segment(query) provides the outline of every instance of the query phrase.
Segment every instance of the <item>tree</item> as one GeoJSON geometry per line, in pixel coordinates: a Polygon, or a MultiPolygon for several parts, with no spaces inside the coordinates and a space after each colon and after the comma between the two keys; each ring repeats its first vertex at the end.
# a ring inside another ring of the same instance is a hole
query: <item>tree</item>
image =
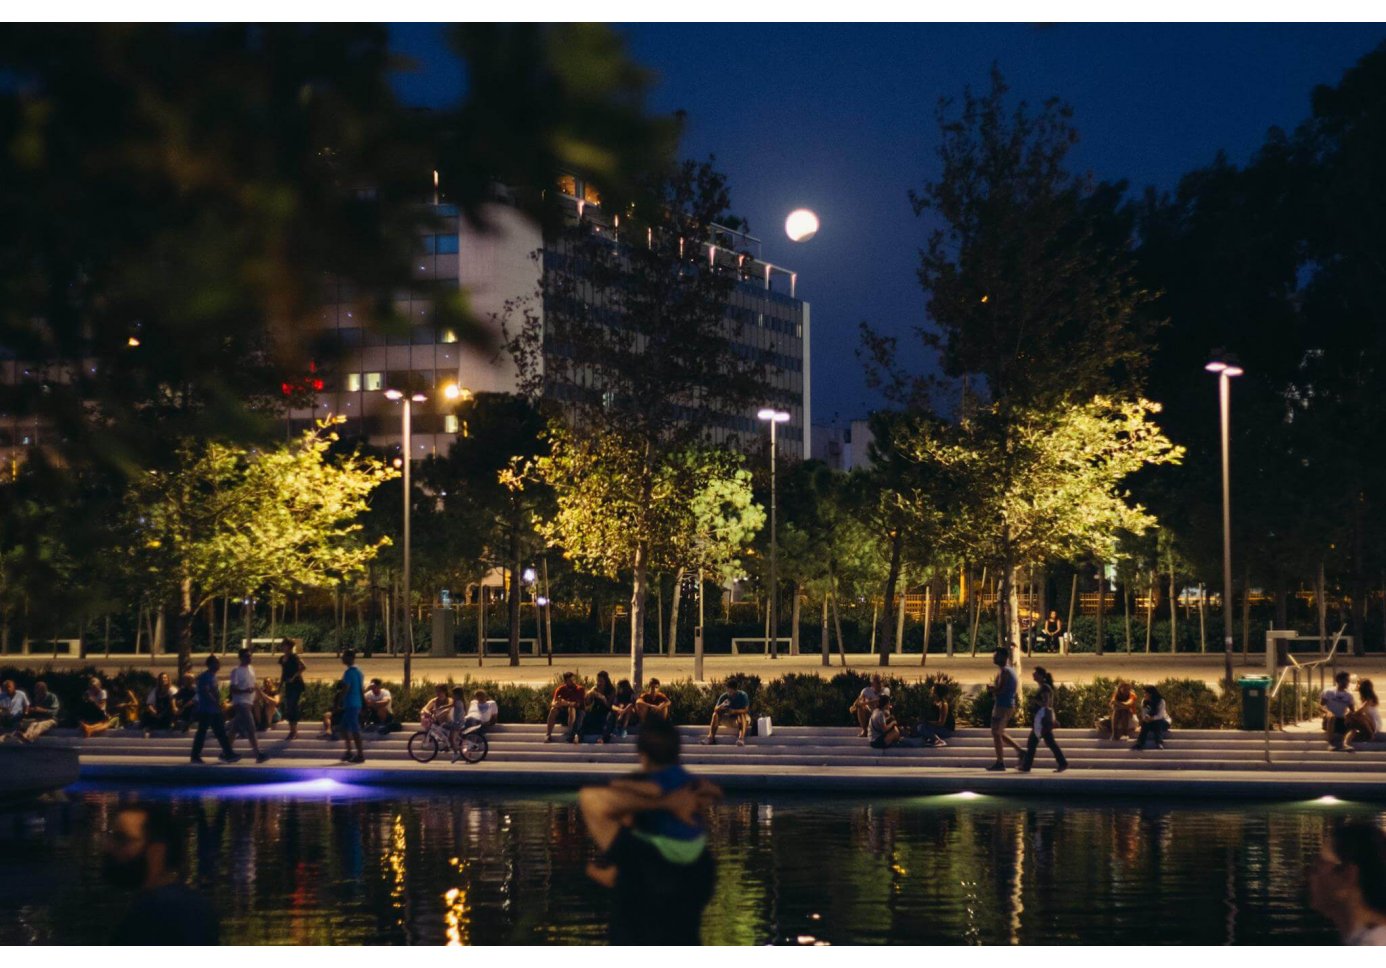
{"type": "Polygon", "coordinates": [[[190,662],[193,620],[198,610],[217,596],[266,590],[280,595],[305,587],[331,587],[360,573],[388,539],[367,543],[358,539],[371,491],[397,473],[379,460],[353,455],[330,461],[327,453],[337,438],[325,424],[294,441],[268,450],[250,450],[217,441],[181,444],[170,471],[149,471],[136,481],[128,496],[128,514],[133,541],[128,553],[159,601],[177,600],[180,606],[178,644],[181,674],[190,662]]]}
{"type": "MultiPolygon", "coordinates": [[[[559,425],[551,433],[551,454],[537,462],[539,476],[554,489],[557,509],[552,519],[540,524],[541,533],[580,566],[611,578],[632,569],[635,573],[635,596],[631,607],[643,606],[645,576],[650,570],[678,565],[707,568],[728,577],[739,574],[739,554],[764,521],[764,510],[752,502],[749,472],[740,467],[740,459],[727,451],[696,447],[663,456],[656,464],[646,458],[640,447],[610,431],[601,435],[576,435],[559,425]]],[[[642,681],[641,627],[632,621],[632,682],[642,681]]]]}
{"type": "MultiPolygon", "coordinates": [[[[1062,427],[1071,419],[1096,420],[1094,412],[1145,413],[1144,405],[1101,400],[1099,394],[1129,395],[1144,370],[1153,323],[1143,308],[1150,299],[1133,275],[1131,251],[1132,216],[1120,206],[1124,185],[1096,184],[1065,169],[1066,158],[1077,137],[1068,108],[1052,98],[1033,114],[1025,103],[1008,113],[1003,78],[993,69],[990,92],[979,97],[967,90],[956,117],[948,100],[940,101],[940,175],[911,197],[916,215],[928,215],[933,224],[919,270],[931,324],[917,331],[924,344],[939,354],[944,374],[957,380],[982,379],[978,418],[968,422],[971,451],[988,454],[1009,477],[1028,466],[1034,427],[1062,427]]],[[[898,401],[919,410],[936,388],[931,381],[900,371],[894,362],[894,340],[868,331],[864,334],[873,377],[898,401]]],[[[1013,611],[1017,558],[1005,528],[991,545],[998,556],[1005,626],[1018,638],[1018,618],[1013,611]]],[[[1082,441],[1068,436],[1063,442],[1078,448],[1064,463],[1082,459],[1082,441]]],[[[999,500],[1007,493],[994,485],[984,491],[999,500]]],[[[1019,509],[997,506],[996,520],[1019,509]]]]}
{"type": "Polygon", "coordinates": [[[549,213],[538,190],[564,170],[578,168],[632,198],[637,174],[668,159],[675,124],[644,111],[647,76],[628,61],[614,32],[594,25],[459,25],[448,33],[468,80],[460,100],[429,113],[412,110],[395,97],[392,74],[400,65],[382,25],[152,25],[18,26],[0,36],[0,206],[11,229],[0,240],[0,345],[28,364],[34,377],[0,404],[6,412],[42,418],[46,445],[61,449],[69,464],[97,459],[130,475],[161,464],[171,438],[214,436],[243,441],[269,438],[282,384],[299,382],[313,360],[328,361],[334,349],[316,340],[321,309],[345,291],[372,324],[398,334],[409,323],[395,308],[395,294],[408,289],[431,298],[436,321],[475,341],[463,293],[432,287],[414,273],[414,251],[436,216],[426,201],[436,170],[446,198],[477,224],[498,180],[522,188],[517,202],[537,218],[549,213]]]}
{"type": "Polygon", "coordinates": [[[1154,524],[1154,518],[1123,489],[1128,478],[1147,466],[1177,462],[1183,455],[1150,420],[1160,406],[1144,400],[1129,402],[1097,396],[1090,403],[1058,409],[1008,413],[1005,434],[988,425],[1003,418],[993,405],[955,427],[920,425],[901,434],[895,444],[902,452],[962,486],[951,489],[957,500],[947,508],[951,540],[977,558],[994,561],[1002,578],[1004,626],[1011,641],[1020,641],[1016,573],[1021,563],[1093,553],[1103,560],[1116,556],[1119,538],[1125,533],[1141,533],[1154,524]]]}
{"type": "Polygon", "coordinates": [[[738,342],[740,325],[728,317],[729,296],[738,278],[738,263],[709,258],[708,245],[721,225],[733,225],[725,179],[708,164],[687,163],[649,183],[646,193],[654,201],[605,228],[582,219],[561,229],[546,244],[542,318],[520,306],[524,319],[514,331],[507,320],[508,343],[527,395],[560,400],[564,427],[555,435],[553,455],[540,475],[554,487],[559,510],[549,534],[571,556],[600,562],[604,573],[629,572],[631,576],[632,681],[640,682],[648,576],[687,522],[694,487],[685,480],[689,466],[704,466],[703,449],[716,428],[725,427],[745,413],[758,388],[759,361],[745,359],[738,342]]]}

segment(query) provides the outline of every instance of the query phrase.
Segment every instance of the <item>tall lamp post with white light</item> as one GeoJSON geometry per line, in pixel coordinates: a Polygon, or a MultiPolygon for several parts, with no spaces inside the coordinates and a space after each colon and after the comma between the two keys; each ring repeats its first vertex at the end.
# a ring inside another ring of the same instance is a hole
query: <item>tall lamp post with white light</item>
{"type": "Polygon", "coordinates": [[[1224,681],[1230,685],[1232,679],[1233,643],[1232,583],[1230,509],[1230,412],[1230,379],[1244,374],[1243,368],[1224,360],[1214,360],[1205,366],[1206,370],[1219,376],[1219,386],[1223,518],[1224,628],[1225,670],[1224,681]]]}
{"type": "Polygon", "coordinates": [[[777,425],[786,422],[791,418],[789,413],[771,408],[763,408],[757,413],[758,418],[770,424],[771,515],[769,594],[769,654],[771,659],[777,659],[778,618],[777,609],[777,486],[776,473],[777,425]]]}
{"type": "MultiPolygon", "coordinates": [[[[402,417],[402,460],[401,465],[403,489],[403,531],[402,601],[404,620],[404,633],[403,688],[407,696],[411,683],[413,640],[411,605],[411,521],[412,407],[413,403],[424,403],[427,399],[426,394],[391,388],[384,391],[386,398],[403,404],[402,417]]],[[[449,384],[443,390],[444,397],[449,400],[458,400],[467,392],[455,384],[449,384]]]]}

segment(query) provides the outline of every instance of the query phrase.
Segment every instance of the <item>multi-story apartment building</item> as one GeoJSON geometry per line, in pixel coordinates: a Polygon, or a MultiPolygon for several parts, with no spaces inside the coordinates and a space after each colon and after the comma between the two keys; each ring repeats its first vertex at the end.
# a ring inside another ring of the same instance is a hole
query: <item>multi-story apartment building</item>
{"type": "MultiPolygon", "coordinates": [[[[516,302],[543,321],[542,273],[575,271],[560,243],[546,242],[537,226],[501,200],[486,210],[491,229],[483,231],[466,224],[449,205],[437,206],[444,224],[424,241],[414,270],[421,283],[463,288],[473,313],[484,323],[491,346],[483,350],[459,341],[457,333],[433,322],[431,300],[421,294],[402,294],[398,307],[413,322],[408,333],[388,338],[363,326],[345,291],[339,303],[324,312],[323,324],[343,351],[332,372],[320,374],[321,388],[312,394],[314,407],[293,409],[289,420],[302,425],[329,412],[346,418],[343,433],[363,436],[375,445],[398,448],[403,444],[399,409],[382,392],[389,387],[421,387],[428,399],[414,407],[411,441],[413,459],[447,451],[460,429],[445,389],[451,384],[473,392],[515,392],[519,375],[501,345],[501,320],[516,302]]],[[[790,413],[790,421],[779,430],[781,454],[795,459],[810,454],[810,306],[796,296],[796,273],[761,260],[759,239],[719,228],[716,239],[699,242],[711,263],[737,269],[726,320],[745,356],[767,361],[766,398],[745,414],[727,414],[710,430],[714,440],[734,442],[747,449],[757,449],[765,431],[754,415],[759,406],[773,405],[790,413]]],[[[570,214],[601,226],[599,195],[576,178],[562,179],[558,189],[570,214]]],[[[519,324],[519,312],[511,311],[511,325],[519,324]]]]}

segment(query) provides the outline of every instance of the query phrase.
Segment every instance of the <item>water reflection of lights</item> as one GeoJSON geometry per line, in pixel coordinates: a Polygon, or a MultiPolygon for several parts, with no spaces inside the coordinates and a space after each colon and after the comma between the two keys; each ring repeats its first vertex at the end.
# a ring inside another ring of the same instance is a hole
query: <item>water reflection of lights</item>
{"type": "Polygon", "coordinates": [[[252,798],[257,799],[283,797],[302,799],[343,799],[376,798],[392,795],[388,790],[347,783],[328,776],[321,776],[308,779],[263,783],[200,787],[184,789],[180,788],[170,791],[179,795],[192,794],[196,796],[239,799],[252,798]]]}
{"type": "Polygon", "coordinates": [[[391,906],[398,912],[396,922],[404,927],[406,918],[404,909],[405,897],[406,841],[405,829],[402,814],[394,814],[391,830],[389,845],[385,855],[385,863],[390,873],[390,890],[391,906]]]}
{"type": "MultiPolygon", "coordinates": [[[[444,894],[444,923],[447,946],[464,946],[470,943],[470,911],[468,905],[468,890],[464,887],[451,887],[444,894]]],[[[456,867],[459,878],[464,877],[466,870],[466,864],[458,858],[450,858],[450,865],[456,867]]]]}
{"type": "Polygon", "coordinates": [[[1316,799],[1314,802],[1327,805],[1334,805],[1346,802],[1332,795],[1325,795],[1316,799]]]}

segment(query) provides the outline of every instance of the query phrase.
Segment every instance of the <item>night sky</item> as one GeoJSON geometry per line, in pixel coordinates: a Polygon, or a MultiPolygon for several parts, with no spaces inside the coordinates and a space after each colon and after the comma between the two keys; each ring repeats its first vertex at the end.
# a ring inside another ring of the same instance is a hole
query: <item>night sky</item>
{"type": "MultiPolygon", "coordinates": [[[[714,155],[731,182],[733,208],[764,242],[764,258],[799,271],[799,295],[812,303],[813,422],[859,417],[879,403],[867,389],[856,354],[860,321],[904,335],[924,319],[924,299],[914,274],[928,226],[913,215],[905,193],[936,173],[934,107],[941,96],[957,96],[967,84],[984,91],[993,61],[1001,68],[1015,98],[1038,102],[1055,94],[1072,105],[1081,140],[1073,155],[1074,165],[1103,179],[1127,179],[1134,193],[1149,185],[1172,190],[1182,173],[1208,163],[1223,149],[1235,164],[1247,161],[1272,125],[1291,129],[1308,115],[1311,88],[1336,81],[1356,60],[1386,39],[1386,26],[1050,26],[970,25],[827,26],[725,24],[622,27],[634,59],[658,75],[651,108],[662,113],[684,108],[690,117],[683,152],[694,159],[714,155]],[[784,215],[799,205],[815,209],[823,223],[818,237],[804,245],[789,242],[782,230],[784,215]]],[[[391,28],[397,50],[419,61],[420,70],[399,80],[401,94],[413,103],[434,104],[455,98],[460,81],[432,25],[402,25],[391,28]]]]}

